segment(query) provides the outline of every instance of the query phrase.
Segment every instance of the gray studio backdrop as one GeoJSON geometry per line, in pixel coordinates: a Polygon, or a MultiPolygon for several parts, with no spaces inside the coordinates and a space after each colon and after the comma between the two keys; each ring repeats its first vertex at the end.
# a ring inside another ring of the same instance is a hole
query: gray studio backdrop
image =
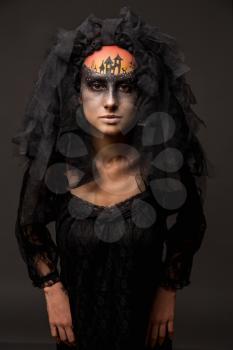
{"type": "Polygon", "coordinates": [[[232,232],[232,177],[232,104],[230,99],[232,71],[232,6],[230,0],[178,0],[102,1],[101,7],[97,1],[61,0],[42,1],[32,0],[0,0],[1,50],[1,159],[1,251],[0,258],[1,274],[0,301],[1,305],[0,320],[0,341],[3,349],[21,349],[20,343],[26,343],[23,349],[53,349],[55,346],[50,334],[45,301],[43,291],[33,287],[27,275],[26,268],[20,256],[14,233],[14,225],[23,170],[13,152],[10,140],[17,130],[24,112],[25,105],[46,50],[50,44],[51,37],[57,28],[73,29],[91,12],[100,17],[115,17],[119,12],[120,7],[127,4],[150,23],[160,26],[161,30],[176,37],[185,53],[187,63],[191,68],[188,77],[198,102],[194,109],[199,116],[205,120],[207,127],[200,132],[200,136],[210,159],[215,167],[214,177],[209,181],[206,206],[208,229],[202,246],[195,258],[193,267],[191,285],[177,293],[177,301],[175,325],[175,349],[228,350],[233,348],[232,331],[232,246],[233,241],[232,232]]]}

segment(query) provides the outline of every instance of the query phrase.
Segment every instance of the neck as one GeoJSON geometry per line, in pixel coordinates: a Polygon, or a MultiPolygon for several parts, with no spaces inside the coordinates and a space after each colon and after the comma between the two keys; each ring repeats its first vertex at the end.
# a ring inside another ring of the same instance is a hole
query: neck
{"type": "Polygon", "coordinates": [[[92,143],[95,154],[95,155],[98,154],[98,159],[106,163],[119,159],[120,155],[125,155],[126,152],[128,148],[127,146],[129,143],[129,135],[118,134],[116,135],[103,135],[103,137],[101,138],[92,137],[92,143]],[[122,148],[122,144],[126,146],[122,148]]]}
{"type": "Polygon", "coordinates": [[[95,162],[96,168],[101,180],[106,184],[110,181],[111,186],[115,181],[125,177],[127,175],[134,174],[137,169],[138,169],[140,157],[138,153],[135,148],[131,146],[129,134],[125,135],[120,134],[118,135],[104,135],[102,139],[93,138],[92,142],[95,154],[95,162]]]}

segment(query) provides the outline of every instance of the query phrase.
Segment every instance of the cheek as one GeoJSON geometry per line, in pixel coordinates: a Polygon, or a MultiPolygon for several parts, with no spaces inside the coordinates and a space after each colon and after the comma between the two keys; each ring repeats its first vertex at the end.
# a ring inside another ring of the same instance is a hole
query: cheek
{"type": "Polygon", "coordinates": [[[83,109],[87,117],[91,117],[96,114],[97,111],[101,103],[101,97],[99,96],[93,96],[93,94],[87,93],[83,95],[82,100],[83,105],[83,109]]]}
{"type": "Polygon", "coordinates": [[[125,114],[131,115],[136,109],[136,97],[133,95],[129,96],[127,96],[121,97],[121,106],[123,112],[124,110],[125,114]]]}

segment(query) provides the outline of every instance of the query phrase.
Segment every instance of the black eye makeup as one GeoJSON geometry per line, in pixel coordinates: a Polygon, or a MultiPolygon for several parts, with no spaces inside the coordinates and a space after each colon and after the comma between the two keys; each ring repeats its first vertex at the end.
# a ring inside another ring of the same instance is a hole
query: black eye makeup
{"type": "Polygon", "coordinates": [[[107,83],[104,79],[92,78],[88,78],[90,79],[86,79],[86,83],[88,87],[89,88],[94,91],[101,91],[107,88],[107,83]]]}
{"type": "Polygon", "coordinates": [[[133,83],[131,82],[132,83],[128,82],[120,82],[116,85],[118,85],[118,89],[123,92],[127,93],[131,93],[131,92],[135,91],[135,87],[133,83]]]}
{"type": "Polygon", "coordinates": [[[135,80],[131,78],[122,78],[102,77],[94,77],[86,76],[84,80],[87,87],[93,91],[102,91],[107,89],[108,87],[109,82],[112,81],[116,90],[117,90],[124,93],[130,93],[136,90],[136,87],[135,80]]]}

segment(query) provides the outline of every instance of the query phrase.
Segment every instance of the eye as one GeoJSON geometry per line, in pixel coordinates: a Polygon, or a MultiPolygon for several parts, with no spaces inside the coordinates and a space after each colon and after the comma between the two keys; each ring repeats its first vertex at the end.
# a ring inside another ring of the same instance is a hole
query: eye
{"type": "Polygon", "coordinates": [[[127,83],[120,83],[119,86],[119,90],[125,92],[125,93],[129,93],[133,90],[133,86],[131,84],[127,83]]]}
{"type": "Polygon", "coordinates": [[[94,90],[97,91],[101,90],[105,88],[105,84],[103,82],[93,81],[94,82],[90,82],[89,86],[94,90]]]}

